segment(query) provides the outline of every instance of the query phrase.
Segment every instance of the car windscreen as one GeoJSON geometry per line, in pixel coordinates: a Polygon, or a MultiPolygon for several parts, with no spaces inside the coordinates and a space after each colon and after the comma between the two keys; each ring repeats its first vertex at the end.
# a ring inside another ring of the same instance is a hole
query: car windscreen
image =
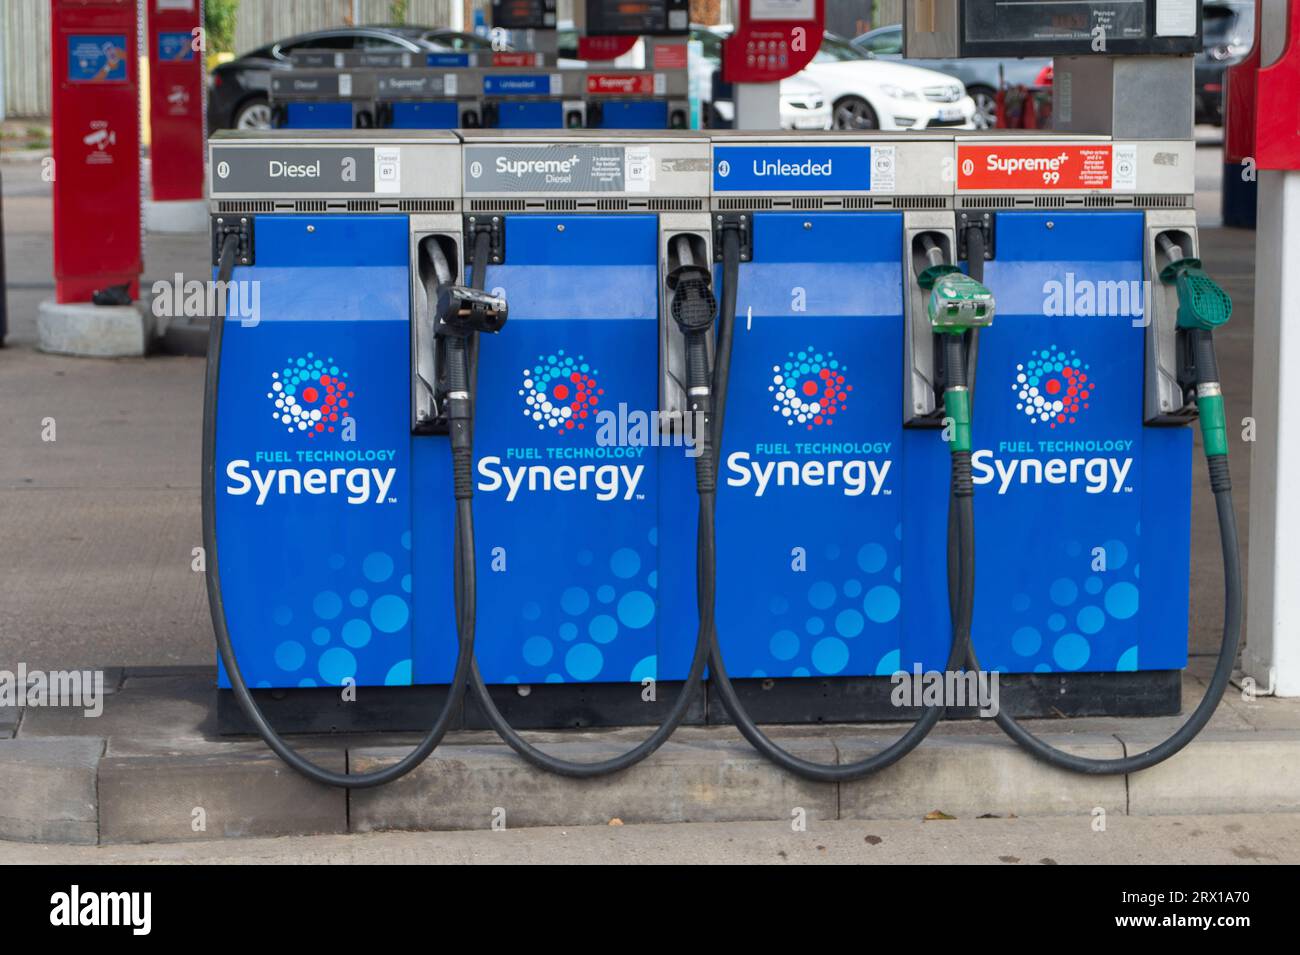
{"type": "Polygon", "coordinates": [[[842,38],[828,34],[824,38],[813,62],[820,63],[854,61],[869,59],[867,55],[842,38]]]}

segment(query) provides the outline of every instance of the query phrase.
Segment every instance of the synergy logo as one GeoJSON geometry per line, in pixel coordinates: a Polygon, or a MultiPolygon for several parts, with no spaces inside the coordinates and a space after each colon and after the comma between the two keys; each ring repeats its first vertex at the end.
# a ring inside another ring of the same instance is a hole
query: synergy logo
{"type": "Polygon", "coordinates": [[[560,434],[576,430],[584,430],[605,391],[599,387],[595,376],[600,373],[581,356],[568,356],[562,349],[549,356],[539,355],[537,364],[523,371],[522,385],[518,393],[524,400],[523,414],[537,423],[538,430],[551,429],[560,434]]]}
{"type": "Polygon", "coordinates": [[[788,426],[805,425],[807,430],[832,424],[836,415],[845,410],[848,393],[852,391],[852,385],[846,383],[845,373],[847,369],[830,351],[823,355],[810,346],[805,350],[789,353],[786,362],[773,365],[773,379],[768,388],[775,400],[771,410],[785,419],[788,426]]]}
{"type": "Polygon", "coordinates": [[[290,432],[305,432],[310,439],[321,433],[334,432],[341,414],[350,414],[347,410],[355,395],[346,371],[342,371],[332,358],[318,359],[310,351],[303,357],[287,359],[281,370],[272,374],[271,390],[266,393],[274,406],[272,416],[290,432]]]}
{"type": "Polygon", "coordinates": [[[1032,424],[1045,423],[1054,430],[1058,424],[1075,424],[1080,411],[1089,409],[1089,400],[1095,390],[1095,384],[1088,375],[1089,366],[1081,361],[1072,350],[1068,355],[1053,345],[1048,348],[1034,352],[1025,362],[1017,364],[1015,380],[1011,387],[1017,398],[1016,409],[1023,412],[1032,424]]]}

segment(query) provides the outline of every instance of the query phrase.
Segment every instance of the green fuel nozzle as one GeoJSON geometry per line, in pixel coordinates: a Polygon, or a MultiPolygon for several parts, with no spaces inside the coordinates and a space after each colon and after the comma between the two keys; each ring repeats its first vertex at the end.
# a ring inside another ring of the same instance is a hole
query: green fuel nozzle
{"type": "MultiPolygon", "coordinates": [[[[928,306],[929,319],[935,332],[960,335],[968,330],[991,325],[995,311],[994,298],[988,287],[948,265],[948,271],[932,276],[928,306]]],[[[924,279],[926,274],[945,267],[931,267],[922,274],[920,281],[924,279]]]]}
{"type": "Polygon", "coordinates": [[[1211,332],[1228,321],[1232,312],[1232,301],[1230,295],[1204,271],[1200,259],[1185,257],[1171,262],[1160,271],[1161,282],[1175,286],[1178,301],[1177,324],[1180,329],[1197,329],[1211,332]]]}
{"type": "Polygon", "coordinates": [[[1159,273],[1163,284],[1174,286],[1178,300],[1177,327],[1188,339],[1190,357],[1194,367],[1195,396],[1206,457],[1226,457],[1228,452],[1226,418],[1213,339],[1213,330],[1227,323],[1232,313],[1231,296],[1205,272],[1199,259],[1182,255],[1181,248],[1163,233],[1157,240],[1170,261],[1159,273]]]}
{"type": "Polygon", "coordinates": [[[928,313],[933,331],[943,337],[945,379],[944,396],[944,416],[951,420],[953,428],[950,450],[954,453],[972,451],[971,434],[972,406],[966,366],[966,331],[991,325],[995,311],[994,297],[986,286],[951,266],[935,264],[922,272],[918,279],[923,288],[929,283],[928,313]]]}

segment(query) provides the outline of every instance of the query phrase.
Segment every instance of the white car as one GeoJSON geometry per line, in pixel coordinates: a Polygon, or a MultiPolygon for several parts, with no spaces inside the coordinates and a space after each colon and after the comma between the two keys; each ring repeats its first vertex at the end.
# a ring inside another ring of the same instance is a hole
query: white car
{"type": "Polygon", "coordinates": [[[823,90],[832,107],[834,129],[916,130],[939,127],[948,128],[974,129],[977,107],[961,81],[936,71],[871,57],[840,37],[827,32],[817,54],[801,74],[815,81],[823,90]]]}
{"type": "MultiPolygon", "coordinates": [[[[780,125],[782,129],[797,130],[826,130],[832,127],[832,110],[820,87],[800,75],[781,80],[780,87],[780,125]]],[[[711,104],[718,119],[729,125],[734,124],[735,108],[733,101],[721,100],[711,104]]]]}

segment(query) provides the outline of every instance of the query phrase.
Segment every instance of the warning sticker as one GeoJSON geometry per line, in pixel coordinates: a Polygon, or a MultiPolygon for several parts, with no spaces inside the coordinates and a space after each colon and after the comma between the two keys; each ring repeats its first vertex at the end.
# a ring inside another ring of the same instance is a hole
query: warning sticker
{"type": "Polygon", "coordinates": [[[1003,144],[958,146],[958,190],[1108,190],[1116,187],[1111,144],[1085,145],[1053,144],[1036,145],[1003,144]]]}
{"type": "Polygon", "coordinates": [[[625,187],[627,192],[648,192],[655,178],[656,171],[654,159],[650,154],[650,147],[628,147],[625,152],[625,187]]]}
{"type": "Polygon", "coordinates": [[[896,191],[897,183],[896,146],[875,146],[872,151],[872,172],[870,182],[870,187],[873,191],[891,193],[896,191]]]}
{"type": "Polygon", "coordinates": [[[688,49],[686,43],[662,43],[654,46],[653,61],[653,68],[662,70],[683,69],[688,68],[688,49]]]}
{"type": "Polygon", "coordinates": [[[376,148],[374,157],[375,169],[375,192],[380,193],[401,193],[401,155],[400,148],[376,148]]]}
{"type": "Polygon", "coordinates": [[[68,50],[67,81],[74,83],[98,83],[125,82],[128,78],[128,68],[127,37],[122,34],[80,34],[68,36],[68,50]]]}

